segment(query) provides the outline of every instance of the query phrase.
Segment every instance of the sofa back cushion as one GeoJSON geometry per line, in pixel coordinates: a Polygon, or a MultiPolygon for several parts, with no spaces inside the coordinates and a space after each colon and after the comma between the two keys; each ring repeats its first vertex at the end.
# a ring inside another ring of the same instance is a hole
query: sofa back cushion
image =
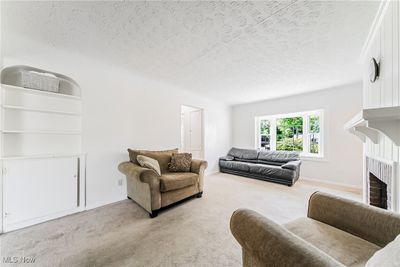
{"type": "Polygon", "coordinates": [[[160,166],[161,173],[166,172],[168,172],[168,164],[170,163],[171,159],[173,153],[178,153],[178,148],[174,149],[161,151],[137,150],[128,149],[129,156],[132,163],[139,164],[137,160],[137,155],[141,155],[152,158],[158,161],[158,162],[160,166]]]}
{"type": "Polygon", "coordinates": [[[257,150],[253,149],[246,149],[234,148],[235,147],[231,148],[229,152],[228,151],[228,156],[231,156],[235,158],[235,160],[252,162],[250,161],[254,160],[252,161],[257,161],[258,155],[259,152],[257,150]]]}
{"type": "Polygon", "coordinates": [[[400,266],[400,235],[393,240],[393,241],[388,244],[383,248],[379,250],[367,261],[366,266],[367,267],[371,267],[392,266],[400,266]]]}
{"type": "Polygon", "coordinates": [[[290,151],[275,151],[263,150],[265,151],[260,151],[258,155],[258,160],[263,163],[268,164],[281,165],[282,163],[286,163],[292,161],[300,160],[299,154],[298,152],[290,151]]]}

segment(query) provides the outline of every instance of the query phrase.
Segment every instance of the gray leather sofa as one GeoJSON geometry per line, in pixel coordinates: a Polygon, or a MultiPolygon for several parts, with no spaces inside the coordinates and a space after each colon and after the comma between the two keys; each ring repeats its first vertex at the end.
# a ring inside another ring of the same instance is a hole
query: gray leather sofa
{"type": "Polygon", "coordinates": [[[297,152],[287,151],[269,151],[267,150],[261,151],[250,149],[231,148],[227,156],[221,157],[219,161],[220,172],[234,174],[273,182],[286,185],[291,186],[298,180],[300,173],[300,169],[301,163],[299,155],[297,152]]]}

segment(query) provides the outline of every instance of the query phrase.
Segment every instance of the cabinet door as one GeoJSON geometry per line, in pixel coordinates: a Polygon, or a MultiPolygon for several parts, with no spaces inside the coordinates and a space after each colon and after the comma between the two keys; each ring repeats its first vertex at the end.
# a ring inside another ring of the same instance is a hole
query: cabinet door
{"type": "Polygon", "coordinates": [[[4,226],[23,223],[24,221],[35,220],[39,222],[40,217],[44,217],[72,209],[77,208],[78,188],[78,158],[53,158],[51,159],[7,160],[3,162],[3,167],[6,171],[3,175],[4,209],[4,226]]]}

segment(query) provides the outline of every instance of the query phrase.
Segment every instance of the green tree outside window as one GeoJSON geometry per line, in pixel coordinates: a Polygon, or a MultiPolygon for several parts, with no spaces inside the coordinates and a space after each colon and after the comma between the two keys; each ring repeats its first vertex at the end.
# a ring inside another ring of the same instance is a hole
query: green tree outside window
{"type": "Polygon", "coordinates": [[[277,119],[277,124],[276,133],[277,139],[276,146],[276,150],[285,151],[303,151],[303,117],[294,117],[292,118],[285,118],[277,119]]]}

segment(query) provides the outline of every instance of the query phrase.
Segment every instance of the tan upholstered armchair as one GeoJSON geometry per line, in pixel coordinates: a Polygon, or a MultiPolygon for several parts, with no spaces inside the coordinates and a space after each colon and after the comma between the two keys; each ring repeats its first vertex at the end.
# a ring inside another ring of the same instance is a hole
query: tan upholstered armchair
{"type": "Polygon", "coordinates": [[[207,161],[192,159],[190,172],[168,172],[168,164],[171,158],[172,154],[177,152],[177,150],[161,151],[137,151],[129,150],[131,161],[121,163],[118,168],[121,172],[125,174],[127,178],[127,190],[128,198],[133,200],[149,212],[151,218],[156,217],[160,209],[184,199],[192,196],[201,197],[203,192],[204,176],[204,172],[207,166],[207,161]],[[161,171],[161,177],[154,171],[150,169],[142,167],[136,162],[136,155],[144,155],[156,159],[159,163],[161,171]]]}
{"type": "Polygon", "coordinates": [[[283,225],[279,225],[253,211],[244,209],[235,211],[231,219],[230,225],[232,233],[242,247],[243,259],[243,266],[303,266],[312,267],[335,266],[381,266],[400,266],[392,263],[396,261],[400,265],[400,237],[396,238],[400,233],[400,214],[391,212],[354,201],[337,197],[324,193],[316,192],[309,199],[308,218],[301,218],[283,225]]]}

